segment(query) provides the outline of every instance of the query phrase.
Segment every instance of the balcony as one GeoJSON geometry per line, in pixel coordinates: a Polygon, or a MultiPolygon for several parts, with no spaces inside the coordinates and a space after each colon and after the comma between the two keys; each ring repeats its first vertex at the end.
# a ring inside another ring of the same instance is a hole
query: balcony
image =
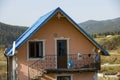
{"type": "Polygon", "coordinates": [[[65,73],[70,72],[68,73],[73,72],[83,72],[88,71],[86,72],[91,71],[89,72],[93,71],[96,71],[100,69],[100,56],[98,56],[98,60],[96,61],[95,55],[89,54],[80,55],[76,54],[72,54],[68,56],[67,57],[66,61],[67,60],[66,62],[63,55],[61,58],[61,61],[60,58],[58,62],[58,56],[53,55],[45,56],[43,60],[38,60],[29,66],[28,72],[29,74],[29,79],[33,78],[37,76],[42,76],[43,74],[54,73],[63,73],[63,72],[65,73]],[[59,62],[60,61],[62,62],[59,62]]]}

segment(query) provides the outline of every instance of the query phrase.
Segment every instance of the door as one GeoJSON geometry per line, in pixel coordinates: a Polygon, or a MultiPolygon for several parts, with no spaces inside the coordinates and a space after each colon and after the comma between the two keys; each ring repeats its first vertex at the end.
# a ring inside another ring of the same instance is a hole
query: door
{"type": "Polygon", "coordinates": [[[67,68],[67,40],[57,40],[57,68],[67,68]]]}

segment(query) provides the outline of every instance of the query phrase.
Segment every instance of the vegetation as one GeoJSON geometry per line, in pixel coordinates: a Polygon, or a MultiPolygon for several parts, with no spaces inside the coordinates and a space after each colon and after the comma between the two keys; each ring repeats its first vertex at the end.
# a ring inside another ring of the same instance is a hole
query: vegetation
{"type": "Polygon", "coordinates": [[[120,55],[118,54],[112,54],[109,56],[101,56],[102,61],[101,62],[102,65],[107,63],[110,64],[120,64],[120,55]]]}
{"type": "Polygon", "coordinates": [[[7,46],[8,47],[12,42],[18,38],[18,36],[20,36],[27,28],[26,27],[16,26],[8,25],[0,22],[0,47],[7,46]]]}
{"type": "MultiPolygon", "coordinates": [[[[101,61],[102,65],[106,65],[104,66],[102,66],[100,72],[101,73],[103,73],[105,75],[116,75],[119,71],[120,73],[120,65],[114,65],[116,64],[120,64],[120,35],[112,35],[108,37],[103,37],[95,38],[95,40],[101,44],[101,45],[107,49],[110,54],[110,56],[101,56],[102,61],[101,59],[101,61]],[[114,66],[108,66],[112,64],[114,66]]],[[[99,80],[120,80],[119,76],[118,78],[110,77],[102,77],[104,78],[99,78],[99,80]]]]}
{"type": "Polygon", "coordinates": [[[99,43],[105,48],[110,51],[113,50],[117,50],[118,52],[116,53],[120,53],[120,48],[119,50],[120,46],[120,35],[116,35],[114,36],[107,37],[101,38],[95,38],[95,40],[99,43]]]}
{"type": "Polygon", "coordinates": [[[106,20],[102,21],[104,20],[100,21],[90,20],[79,24],[83,26],[83,27],[88,33],[93,34],[103,33],[107,32],[110,33],[108,32],[113,32],[120,31],[120,16],[119,18],[108,20],[106,20]]]}
{"type": "Polygon", "coordinates": [[[7,76],[6,78],[7,74],[6,76],[7,72],[7,64],[6,66],[7,62],[6,64],[6,59],[4,55],[5,54],[3,54],[5,49],[1,48],[0,49],[0,80],[6,80],[7,76]]]}
{"type": "Polygon", "coordinates": [[[105,78],[100,78],[97,80],[120,80],[120,78],[115,78],[111,77],[107,78],[109,77],[103,77],[105,78]]]}
{"type": "Polygon", "coordinates": [[[120,30],[118,31],[107,32],[99,33],[92,34],[90,35],[94,38],[99,38],[112,36],[116,35],[120,35],[120,30]]]}
{"type": "MultiPolygon", "coordinates": [[[[95,40],[99,43],[111,53],[111,56],[105,57],[107,56],[103,56],[101,57],[102,59],[102,64],[108,63],[111,64],[120,64],[120,36],[119,32],[120,34],[120,28],[119,30],[120,25],[117,24],[117,28],[118,26],[117,30],[115,30],[107,32],[97,33],[96,35],[96,33],[91,36],[95,37],[95,40]],[[112,35],[108,37],[107,37],[108,35],[112,35]]],[[[15,26],[9,25],[2,23],[0,23],[0,80],[6,80],[6,58],[5,58],[3,53],[4,53],[6,47],[7,47],[22,34],[27,28],[25,27],[15,26]]],[[[102,68],[100,72],[106,74],[116,74],[119,70],[120,72],[120,66],[102,66],[102,68]]],[[[116,79],[110,78],[108,80],[120,80],[120,79],[116,79]]],[[[98,80],[107,80],[106,78],[101,78],[98,80]]],[[[94,29],[91,29],[90,27],[90,29],[94,31],[94,29]]],[[[117,20],[119,20],[118,18],[117,20]]]]}
{"type": "Polygon", "coordinates": [[[120,66],[103,66],[101,69],[100,73],[102,73],[108,75],[116,75],[119,70],[120,72],[120,66]]]}
{"type": "Polygon", "coordinates": [[[7,76],[6,78],[7,74],[7,71],[6,68],[7,70],[6,61],[2,62],[4,61],[0,61],[0,80],[6,80],[7,76]]]}

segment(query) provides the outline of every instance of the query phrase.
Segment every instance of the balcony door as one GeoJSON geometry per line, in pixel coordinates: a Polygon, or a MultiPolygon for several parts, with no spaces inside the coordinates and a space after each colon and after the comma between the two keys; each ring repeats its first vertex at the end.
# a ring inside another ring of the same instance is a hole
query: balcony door
{"type": "Polygon", "coordinates": [[[67,40],[57,40],[57,68],[62,68],[60,69],[64,68],[67,68],[67,40]]]}

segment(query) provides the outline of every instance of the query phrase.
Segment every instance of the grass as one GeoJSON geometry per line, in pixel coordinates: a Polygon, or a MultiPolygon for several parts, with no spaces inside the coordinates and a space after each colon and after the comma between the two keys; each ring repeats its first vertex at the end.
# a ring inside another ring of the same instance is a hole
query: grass
{"type": "Polygon", "coordinates": [[[5,48],[0,48],[0,61],[6,61],[6,59],[4,55],[5,48]]]}
{"type": "Polygon", "coordinates": [[[102,64],[108,63],[111,64],[120,64],[120,54],[110,54],[110,56],[101,56],[101,60],[102,58],[101,63],[102,64]]]}
{"type": "Polygon", "coordinates": [[[4,62],[0,61],[0,80],[6,80],[7,76],[6,73],[7,75],[7,69],[6,71],[7,68],[5,60],[4,62]]]}
{"type": "MultiPolygon", "coordinates": [[[[106,63],[113,64],[120,64],[120,35],[115,35],[115,36],[100,38],[96,38],[95,40],[106,48],[110,54],[110,56],[101,56],[101,63],[102,65],[106,63]]],[[[104,74],[117,74],[115,73],[120,72],[120,66],[102,66],[101,71],[100,72],[104,74]]],[[[102,80],[107,80],[105,79],[99,79],[102,80]]],[[[108,79],[111,80],[115,80],[113,79],[108,79]]]]}
{"type": "Polygon", "coordinates": [[[119,73],[120,69],[120,66],[103,66],[100,71],[100,73],[102,73],[108,75],[116,75],[118,71],[119,73]]]}
{"type": "Polygon", "coordinates": [[[98,80],[120,80],[120,78],[115,78],[109,77],[105,78],[107,77],[103,78],[98,78],[98,80]]]}
{"type": "Polygon", "coordinates": [[[6,64],[0,64],[0,80],[6,80],[7,76],[6,68],[6,64]]]}
{"type": "Polygon", "coordinates": [[[99,43],[105,48],[110,51],[113,50],[118,51],[116,52],[120,53],[120,35],[113,35],[115,36],[101,38],[95,38],[95,40],[99,43]]]}
{"type": "Polygon", "coordinates": [[[7,71],[7,64],[6,66],[7,62],[6,64],[6,59],[3,53],[4,53],[4,49],[2,48],[0,48],[0,80],[6,80],[7,76],[6,77],[7,71]]]}

